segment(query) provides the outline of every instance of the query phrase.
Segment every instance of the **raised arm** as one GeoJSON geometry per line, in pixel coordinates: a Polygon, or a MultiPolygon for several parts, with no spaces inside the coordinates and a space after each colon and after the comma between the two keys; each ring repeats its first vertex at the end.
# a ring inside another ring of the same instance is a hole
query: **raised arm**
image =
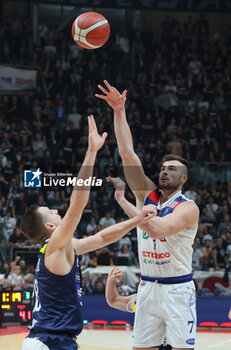
{"type": "Polygon", "coordinates": [[[136,154],[134,150],[132,137],[130,129],[126,119],[125,104],[127,91],[125,90],[121,95],[116,88],[111,86],[106,80],[104,80],[105,88],[100,85],[98,85],[99,88],[105,95],[95,94],[96,97],[103,99],[113,108],[114,112],[114,127],[120,155],[122,159],[124,168],[125,175],[129,186],[134,194],[135,194],[136,198],[142,202],[147,194],[157,186],[145,175],[140,159],[136,154]]]}
{"type": "Polygon", "coordinates": [[[122,276],[122,272],[117,267],[113,267],[111,271],[109,272],[106,285],[106,289],[105,294],[107,302],[110,306],[116,309],[118,309],[122,311],[126,311],[133,312],[133,308],[137,295],[138,294],[133,294],[129,296],[121,296],[118,292],[118,290],[116,286],[116,280],[121,278],[122,276]]]}
{"type": "MultiPolygon", "coordinates": [[[[72,193],[70,201],[70,206],[65,215],[59,226],[55,230],[52,234],[49,244],[47,248],[47,253],[51,253],[55,250],[66,247],[71,241],[74,232],[81,218],[83,210],[87,204],[89,197],[90,190],[90,186],[78,186],[77,181],[72,193]]],[[[93,115],[88,118],[89,133],[88,142],[88,149],[83,163],[77,178],[83,180],[87,179],[93,175],[93,168],[97,152],[103,145],[105,141],[107,135],[105,132],[101,137],[98,133],[93,115]]]]}
{"type": "Polygon", "coordinates": [[[99,249],[112,243],[118,240],[124,236],[128,232],[135,227],[140,225],[142,221],[144,223],[149,221],[156,215],[156,211],[153,205],[148,205],[143,207],[143,208],[137,215],[130,219],[111,226],[99,232],[93,236],[81,239],[72,239],[72,245],[76,250],[78,255],[82,254],[99,249]]]}

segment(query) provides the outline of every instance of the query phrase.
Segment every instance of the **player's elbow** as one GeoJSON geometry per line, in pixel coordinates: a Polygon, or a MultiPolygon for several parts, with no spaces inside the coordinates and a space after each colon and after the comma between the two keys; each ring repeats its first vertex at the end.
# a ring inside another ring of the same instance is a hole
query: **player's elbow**
{"type": "Polygon", "coordinates": [[[107,303],[110,307],[114,307],[115,301],[115,299],[110,296],[106,294],[106,299],[107,303]]]}

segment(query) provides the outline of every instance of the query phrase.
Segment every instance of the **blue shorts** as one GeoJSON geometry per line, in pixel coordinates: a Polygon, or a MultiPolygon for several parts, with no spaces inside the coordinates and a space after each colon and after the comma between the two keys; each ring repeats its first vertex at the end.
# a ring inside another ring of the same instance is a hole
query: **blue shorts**
{"type": "Polygon", "coordinates": [[[30,349],[37,350],[71,350],[77,350],[78,348],[77,342],[76,342],[75,338],[70,335],[64,333],[60,333],[36,332],[30,332],[27,337],[24,341],[23,345],[22,350],[32,350],[30,349]]]}

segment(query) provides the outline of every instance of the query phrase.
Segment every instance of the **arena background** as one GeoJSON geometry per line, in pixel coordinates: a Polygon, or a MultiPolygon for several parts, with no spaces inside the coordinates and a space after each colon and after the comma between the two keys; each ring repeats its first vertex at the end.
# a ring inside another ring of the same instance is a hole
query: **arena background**
{"type": "MultiPolygon", "coordinates": [[[[195,200],[201,211],[200,222],[194,249],[195,282],[198,290],[198,323],[203,321],[228,322],[227,314],[230,307],[231,281],[229,276],[231,259],[231,142],[230,135],[231,107],[230,77],[231,73],[231,7],[229,1],[75,1],[0,1],[0,193],[1,279],[17,255],[21,257],[19,276],[13,269],[7,281],[0,282],[3,287],[2,293],[13,290],[32,291],[33,275],[38,247],[25,239],[19,229],[20,220],[27,206],[33,203],[58,208],[62,215],[66,212],[71,188],[25,188],[23,170],[41,169],[42,173],[61,172],[77,172],[85,154],[87,137],[87,114],[94,113],[100,131],[108,131],[109,137],[97,160],[95,175],[104,179],[108,175],[123,175],[121,163],[114,136],[112,111],[93,95],[104,78],[117,86],[119,90],[128,89],[127,113],[134,140],[135,149],[142,161],[146,172],[155,180],[162,155],[173,150],[190,160],[191,165],[189,182],[185,187],[185,195],[195,200]],[[73,41],[70,30],[72,22],[80,13],[93,10],[104,14],[111,26],[111,37],[104,47],[91,51],[80,49],[73,41]]],[[[103,297],[107,270],[96,273],[99,265],[125,264],[125,278],[119,289],[124,295],[134,292],[139,274],[135,229],[118,243],[82,258],[85,299],[85,320],[91,321],[100,317],[110,322],[113,317],[132,323],[132,316],[114,311],[112,315],[103,297]],[[124,246],[128,246],[126,260],[122,259],[124,246]]],[[[104,182],[102,187],[92,189],[91,198],[76,232],[78,237],[91,234],[126,217],[113,199],[113,188],[104,182]]],[[[2,309],[2,322],[30,322],[19,317],[17,321],[9,320],[9,311],[2,309]]],[[[128,199],[135,200],[128,190],[128,199]]]]}

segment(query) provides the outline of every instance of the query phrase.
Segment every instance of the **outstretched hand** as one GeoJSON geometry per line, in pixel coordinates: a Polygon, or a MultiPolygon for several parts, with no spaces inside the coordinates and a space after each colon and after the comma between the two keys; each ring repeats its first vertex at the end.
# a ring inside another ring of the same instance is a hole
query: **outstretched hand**
{"type": "Polygon", "coordinates": [[[91,115],[92,116],[88,116],[88,124],[89,130],[88,143],[88,147],[90,151],[94,151],[97,152],[103,145],[107,136],[107,134],[105,131],[101,137],[98,133],[98,132],[94,117],[91,115]]]}
{"type": "Polygon", "coordinates": [[[122,276],[122,271],[117,267],[113,267],[111,271],[109,272],[108,277],[109,278],[114,281],[116,281],[116,280],[121,278],[122,276]]]}
{"type": "Polygon", "coordinates": [[[120,94],[118,90],[114,87],[109,84],[107,80],[104,80],[104,84],[106,85],[106,88],[105,88],[99,84],[98,87],[104,94],[105,95],[95,94],[95,96],[101,99],[103,99],[112,107],[114,111],[124,108],[125,103],[126,99],[127,90],[124,90],[122,94],[120,94]]]}
{"type": "Polygon", "coordinates": [[[115,190],[115,194],[114,192],[115,198],[118,202],[119,200],[120,199],[124,197],[124,195],[126,185],[124,181],[123,181],[118,177],[112,177],[108,176],[106,179],[107,182],[112,182],[114,186],[115,190]]]}

